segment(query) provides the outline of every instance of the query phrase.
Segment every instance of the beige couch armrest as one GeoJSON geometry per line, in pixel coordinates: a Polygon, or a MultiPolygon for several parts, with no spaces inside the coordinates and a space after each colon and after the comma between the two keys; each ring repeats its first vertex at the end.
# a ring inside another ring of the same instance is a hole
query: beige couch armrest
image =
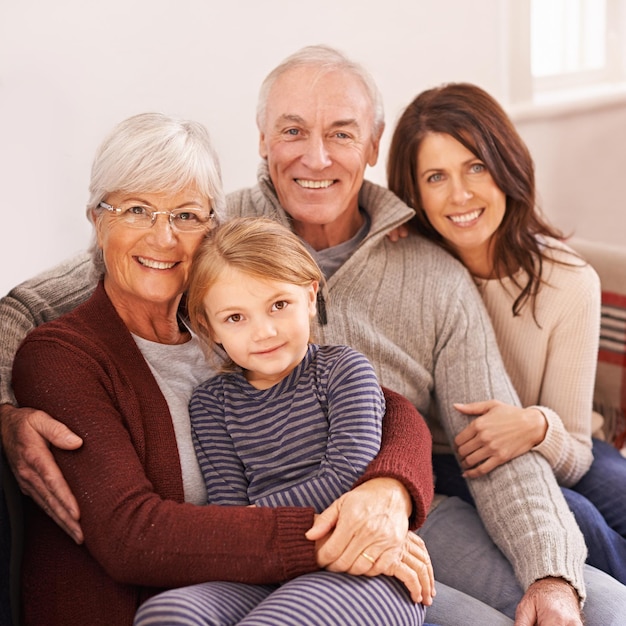
{"type": "Polygon", "coordinates": [[[602,290],[602,310],[598,364],[594,394],[594,409],[604,416],[604,432],[607,440],[622,448],[626,443],[626,247],[574,238],[568,242],[575,250],[593,266],[600,278],[602,290]]]}

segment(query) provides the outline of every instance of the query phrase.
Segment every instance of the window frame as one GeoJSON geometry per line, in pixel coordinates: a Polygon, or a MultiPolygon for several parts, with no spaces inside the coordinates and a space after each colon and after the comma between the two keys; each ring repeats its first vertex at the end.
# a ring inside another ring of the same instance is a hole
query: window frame
{"type": "Polygon", "coordinates": [[[532,50],[531,13],[531,0],[509,0],[508,5],[509,37],[510,52],[509,57],[509,98],[511,103],[515,105],[548,103],[554,101],[573,101],[622,90],[626,91],[626,73],[624,69],[626,65],[626,3],[621,0],[604,0],[606,7],[606,62],[603,68],[538,77],[532,76],[531,59],[532,50]]]}

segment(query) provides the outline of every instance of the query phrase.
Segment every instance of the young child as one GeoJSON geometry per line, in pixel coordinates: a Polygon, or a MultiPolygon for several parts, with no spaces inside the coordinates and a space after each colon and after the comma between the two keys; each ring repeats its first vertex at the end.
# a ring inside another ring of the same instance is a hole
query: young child
{"type": "Polygon", "coordinates": [[[219,374],[198,386],[191,397],[190,412],[193,436],[210,503],[226,505],[293,506],[313,506],[319,514],[345,491],[349,490],[379,451],[384,398],[372,366],[363,355],[346,346],[320,346],[310,342],[311,321],[315,318],[317,292],[322,279],[320,269],[298,238],[273,220],[243,218],[226,223],[203,244],[195,257],[188,294],[188,311],[193,329],[208,342],[222,347],[228,357],[219,374]]]}
{"type": "MultiPolygon", "coordinates": [[[[277,222],[264,218],[237,218],[213,230],[196,253],[187,292],[187,309],[192,328],[204,341],[210,357],[224,351],[218,374],[196,387],[190,403],[191,426],[198,459],[206,483],[208,503],[225,505],[288,506],[312,506],[319,513],[352,487],[379,450],[385,399],[371,364],[362,354],[346,346],[323,346],[310,343],[311,322],[315,319],[317,294],[322,278],[319,268],[299,238],[277,222]]],[[[172,615],[188,614],[189,609],[202,616],[189,624],[266,624],[279,606],[285,613],[284,624],[333,624],[337,623],[423,625],[424,604],[414,603],[398,578],[383,576],[358,576],[324,570],[293,579],[282,586],[215,582],[169,591],[148,601],[137,614],[136,624],[172,624],[172,615]],[[319,615],[311,599],[321,593],[330,615],[319,615]]],[[[365,551],[357,558],[375,562],[365,551]]],[[[424,597],[429,604],[431,589],[424,589],[424,597]]]]}

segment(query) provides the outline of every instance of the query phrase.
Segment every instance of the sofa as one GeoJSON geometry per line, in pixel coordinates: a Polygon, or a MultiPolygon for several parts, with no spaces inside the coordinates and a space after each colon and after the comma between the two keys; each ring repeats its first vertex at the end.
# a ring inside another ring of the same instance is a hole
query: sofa
{"type": "Polygon", "coordinates": [[[580,238],[574,238],[567,242],[587,261],[592,265],[600,277],[602,293],[600,340],[594,396],[594,411],[603,417],[597,423],[599,429],[594,434],[612,443],[626,455],[626,247],[590,241],[580,238]]]}
{"type": "MultiPolygon", "coordinates": [[[[593,266],[600,277],[602,289],[602,311],[598,359],[594,398],[594,409],[597,413],[597,429],[594,434],[614,444],[626,457],[626,248],[576,238],[568,241],[569,245],[593,266]]],[[[17,599],[18,595],[19,559],[21,540],[21,505],[19,491],[3,460],[0,452],[0,601],[0,623],[18,623],[17,599]],[[7,541],[9,524],[12,531],[12,547],[7,541]],[[14,600],[9,608],[9,598],[14,600]]]]}

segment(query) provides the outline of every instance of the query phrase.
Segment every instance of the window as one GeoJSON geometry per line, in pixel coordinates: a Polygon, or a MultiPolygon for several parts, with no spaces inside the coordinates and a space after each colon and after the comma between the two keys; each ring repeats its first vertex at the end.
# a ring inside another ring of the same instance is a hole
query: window
{"type": "Polygon", "coordinates": [[[625,28],[626,4],[625,0],[521,0],[511,0],[511,48],[513,57],[518,56],[511,64],[512,78],[511,96],[514,102],[542,102],[556,100],[579,99],[583,96],[609,92],[619,86],[621,90],[626,80],[623,68],[626,47],[625,28]],[[527,24],[526,28],[520,26],[520,20],[527,24]]]}
{"type": "Polygon", "coordinates": [[[601,70],[605,67],[607,60],[607,48],[606,2],[594,0],[531,0],[531,69],[534,77],[542,77],[601,70]]]}

